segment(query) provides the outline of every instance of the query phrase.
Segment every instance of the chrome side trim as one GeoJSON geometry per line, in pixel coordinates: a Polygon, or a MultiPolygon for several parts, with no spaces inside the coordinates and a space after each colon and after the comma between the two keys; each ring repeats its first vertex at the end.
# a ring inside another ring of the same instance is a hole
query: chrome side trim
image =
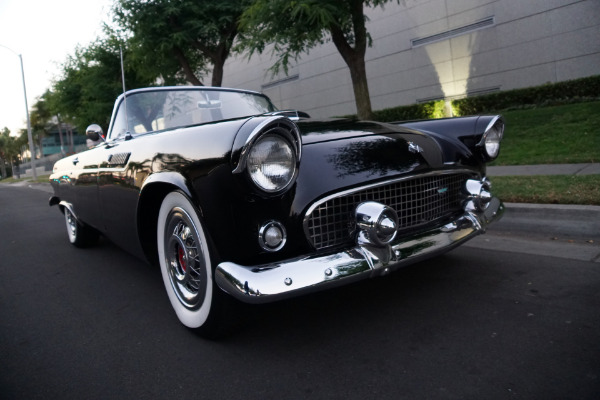
{"type": "Polygon", "coordinates": [[[484,212],[467,211],[452,222],[424,232],[416,236],[397,238],[389,245],[382,247],[359,245],[337,252],[324,255],[316,254],[275,263],[255,266],[245,266],[229,262],[220,263],[215,270],[215,280],[220,288],[239,300],[248,303],[266,303],[300,295],[304,293],[319,291],[332,286],[341,285],[370,277],[384,275],[398,268],[448,251],[477,235],[483,233],[488,224],[500,218],[504,211],[504,206],[497,198],[493,198],[484,212]]]}

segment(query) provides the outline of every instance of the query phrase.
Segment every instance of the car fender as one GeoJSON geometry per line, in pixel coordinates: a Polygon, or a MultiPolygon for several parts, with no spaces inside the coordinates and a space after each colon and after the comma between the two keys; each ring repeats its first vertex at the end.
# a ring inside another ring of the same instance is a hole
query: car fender
{"type": "Polygon", "coordinates": [[[192,192],[189,187],[187,179],[179,172],[169,171],[160,172],[151,174],[143,183],[140,190],[140,197],[143,197],[145,192],[149,186],[159,183],[166,184],[173,186],[185,193],[188,197],[193,198],[192,192]]]}
{"type": "Polygon", "coordinates": [[[177,172],[169,171],[153,173],[144,181],[140,189],[139,200],[137,209],[136,222],[139,243],[146,258],[151,264],[157,262],[158,258],[156,240],[157,218],[163,200],[169,192],[180,191],[190,198],[194,204],[198,204],[191,191],[187,180],[184,176],[177,172]]]}

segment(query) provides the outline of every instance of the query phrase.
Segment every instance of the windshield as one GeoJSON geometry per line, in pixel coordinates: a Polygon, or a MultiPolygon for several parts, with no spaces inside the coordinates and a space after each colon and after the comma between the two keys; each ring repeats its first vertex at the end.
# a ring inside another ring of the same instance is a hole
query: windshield
{"type": "Polygon", "coordinates": [[[128,130],[131,134],[136,134],[175,128],[198,124],[262,114],[276,110],[267,97],[259,94],[226,90],[186,89],[177,89],[167,90],[145,91],[127,95],[126,102],[121,100],[109,137],[113,139],[125,134],[128,130]]]}

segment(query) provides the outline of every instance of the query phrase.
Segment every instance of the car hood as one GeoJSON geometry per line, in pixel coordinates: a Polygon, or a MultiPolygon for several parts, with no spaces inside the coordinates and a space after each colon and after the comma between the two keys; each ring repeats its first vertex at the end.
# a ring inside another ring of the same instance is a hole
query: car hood
{"type": "Polygon", "coordinates": [[[302,135],[303,151],[303,163],[307,163],[313,166],[319,165],[335,172],[336,176],[341,179],[356,175],[362,180],[366,178],[381,177],[406,173],[423,168],[441,168],[444,162],[442,149],[439,143],[429,135],[416,130],[382,123],[345,120],[324,121],[302,122],[297,124],[302,135]]]}
{"type": "Polygon", "coordinates": [[[408,128],[376,122],[360,122],[348,120],[335,121],[301,121],[297,123],[302,135],[302,158],[297,182],[296,211],[306,206],[310,200],[344,189],[397,177],[462,166],[461,159],[466,157],[465,153],[448,163],[446,154],[462,153],[456,147],[451,153],[442,149],[453,144],[441,142],[428,134],[408,128]]]}

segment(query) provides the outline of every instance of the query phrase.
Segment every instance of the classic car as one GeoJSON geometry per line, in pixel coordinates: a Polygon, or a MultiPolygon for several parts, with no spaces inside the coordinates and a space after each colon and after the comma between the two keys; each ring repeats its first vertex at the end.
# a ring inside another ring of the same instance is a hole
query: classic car
{"type": "Polygon", "coordinates": [[[505,124],[500,116],[477,116],[391,124],[340,118],[324,120],[310,119],[306,113],[276,109],[268,97],[256,92],[232,89],[184,86],[137,89],[122,94],[116,101],[107,134],[96,124],[87,128],[88,138],[97,145],[88,150],[57,161],[50,179],[54,192],[49,205],[58,205],[65,218],[68,237],[73,246],[84,247],[93,244],[100,234],[132,253],[160,266],[169,300],[181,323],[210,337],[229,316],[221,308],[228,302],[265,303],[320,290],[365,278],[384,275],[400,267],[446,252],[485,231],[487,225],[503,214],[503,204],[491,194],[485,163],[497,158],[505,124]]]}

